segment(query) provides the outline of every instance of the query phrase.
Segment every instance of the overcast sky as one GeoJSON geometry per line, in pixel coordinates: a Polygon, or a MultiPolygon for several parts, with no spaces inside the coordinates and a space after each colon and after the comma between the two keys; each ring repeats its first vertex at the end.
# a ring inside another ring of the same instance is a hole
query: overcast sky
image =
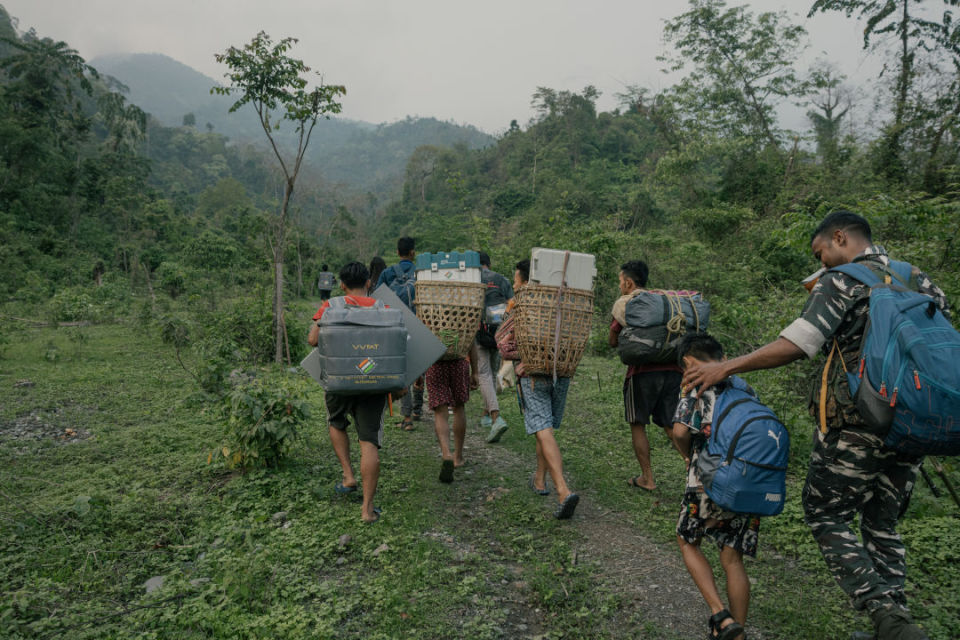
{"type": "MultiPolygon", "coordinates": [[[[87,59],[110,53],[163,53],[219,81],[224,69],[214,61],[213,53],[247,42],[261,29],[276,39],[292,35],[301,41],[290,53],[323,73],[329,82],[347,85],[342,116],[376,123],[393,121],[412,114],[472,124],[492,133],[502,132],[513,118],[525,125],[531,116],[530,97],[538,86],[578,91],[591,83],[603,93],[597,105],[604,111],[616,106],[615,94],[628,85],[643,85],[655,90],[671,84],[655,57],[663,52],[662,21],[683,12],[689,6],[682,0],[342,0],[150,0],[0,0],[23,31],[34,27],[41,36],[65,41],[87,59]]],[[[853,84],[865,85],[875,77],[880,61],[861,52],[861,25],[838,14],[805,18],[812,0],[733,0],[730,5],[749,4],[754,11],[785,10],[810,32],[811,45],[801,66],[820,56],[836,62],[853,84]]]]}

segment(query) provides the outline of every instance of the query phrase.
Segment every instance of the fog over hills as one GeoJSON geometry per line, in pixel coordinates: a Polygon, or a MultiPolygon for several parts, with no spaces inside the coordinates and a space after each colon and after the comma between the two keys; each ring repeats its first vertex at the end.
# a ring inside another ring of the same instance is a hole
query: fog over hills
{"type": "MultiPolygon", "coordinates": [[[[343,184],[358,191],[369,191],[382,195],[393,195],[400,186],[407,159],[419,145],[451,146],[461,143],[472,149],[490,145],[495,138],[471,126],[439,121],[433,118],[410,118],[390,124],[375,124],[337,117],[318,122],[308,153],[308,159],[327,182],[343,184]]],[[[246,107],[234,114],[228,112],[233,101],[229,96],[212,95],[209,90],[219,82],[165,55],[152,53],[100,55],[89,62],[101,73],[114,77],[128,88],[127,99],[151,114],[160,123],[167,126],[182,126],[186,115],[192,114],[195,127],[201,131],[210,130],[227,136],[237,142],[265,143],[264,136],[252,108],[246,107]]]]}

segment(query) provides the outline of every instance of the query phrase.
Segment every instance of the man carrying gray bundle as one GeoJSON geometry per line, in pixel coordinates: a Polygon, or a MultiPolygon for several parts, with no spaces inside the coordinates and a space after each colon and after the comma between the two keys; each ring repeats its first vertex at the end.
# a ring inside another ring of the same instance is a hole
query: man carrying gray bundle
{"type": "MultiPolygon", "coordinates": [[[[881,246],[872,243],[870,226],[864,218],[849,211],[835,211],[827,216],[811,235],[811,251],[827,271],[818,279],[799,318],[784,329],[778,339],[746,355],[719,363],[699,363],[687,368],[683,378],[684,387],[699,387],[699,394],[732,374],[781,366],[804,357],[813,358],[819,350],[828,357],[824,368],[817,376],[809,407],[819,422],[802,497],[805,517],[828,567],[854,608],[868,613],[876,633],[854,634],[854,638],[921,640],[928,636],[913,621],[907,608],[904,587],[906,573],[905,548],[895,528],[913,489],[922,456],[892,449],[885,444],[890,427],[877,426],[850,386],[861,367],[861,354],[869,329],[870,307],[885,295],[848,273],[866,267],[885,287],[917,292],[929,297],[923,305],[934,318],[938,309],[947,314],[947,304],[943,293],[923,272],[905,263],[894,263],[881,246]],[[862,543],[851,528],[855,516],[859,516],[862,543]]],[[[887,390],[881,385],[880,394],[888,399],[892,408],[897,402],[897,387],[887,390]]],[[[922,383],[915,370],[906,384],[922,383]]]]}
{"type": "MultiPolygon", "coordinates": [[[[379,456],[383,435],[383,415],[389,397],[386,391],[362,395],[334,393],[327,391],[325,395],[325,400],[329,434],[335,454],[342,467],[342,481],[335,484],[334,491],[339,494],[352,494],[358,490],[358,484],[350,459],[350,445],[346,430],[350,419],[354,422],[361,450],[360,465],[363,498],[361,516],[363,523],[374,523],[380,518],[380,509],[373,504],[378,482],[380,466],[379,456]]],[[[338,306],[375,307],[377,300],[366,296],[370,285],[368,268],[360,262],[351,262],[342,268],[339,274],[341,286],[345,293],[343,298],[334,300],[338,306]]],[[[307,342],[316,348],[320,340],[320,328],[319,323],[325,312],[332,308],[331,301],[327,299],[314,315],[307,342]]]]}
{"type": "Polygon", "coordinates": [[[514,296],[513,288],[506,277],[491,270],[490,256],[481,250],[479,257],[481,268],[481,282],[485,287],[484,312],[476,339],[477,346],[479,386],[484,404],[484,413],[480,420],[481,426],[490,430],[486,440],[489,444],[498,442],[508,427],[506,421],[500,416],[496,385],[496,374],[499,368],[499,354],[494,336],[506,312],[507,304],[514,296]]]}

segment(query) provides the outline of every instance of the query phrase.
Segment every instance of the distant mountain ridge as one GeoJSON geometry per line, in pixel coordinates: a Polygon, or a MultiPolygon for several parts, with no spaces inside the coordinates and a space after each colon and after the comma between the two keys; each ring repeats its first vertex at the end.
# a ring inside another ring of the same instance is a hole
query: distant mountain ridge
{"type": "MultiPolygon", "coordinates": [[[[433,118],[409,118],[393,123],[379,125],[341,118],[319,121],[308,152],[308,159],[327,182],[343,184],[354,190],[386,196],[394,196],[402,184],[406,162],[414,150],[421,145],[451,146],[462,143],[469,148],[482,148],[493,143],[495,138],[472,126],[439,121],[433,118]]],[[[160,123],[167,126],[182,126],[186,114],[191,114],[199,131],[209,128],[236,141],[264,142],[264,137],[255,115],[250,108],[231,114],[228,110],[233,101],[229,96],[211,95],[210,89],[219,82],[168,56],[156,53],[103,55],[88,62],[102,74],[112,76],[129,88],[128,100],[148,112],[160,123]]]]}

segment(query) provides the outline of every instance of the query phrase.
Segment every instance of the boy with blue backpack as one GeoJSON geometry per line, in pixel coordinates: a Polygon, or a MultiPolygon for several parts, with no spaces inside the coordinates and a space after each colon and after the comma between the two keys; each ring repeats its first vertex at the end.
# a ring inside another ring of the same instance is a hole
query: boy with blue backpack
{"type": "Polygon", "coordinates": [[[685,370],[683,384],[704,390],[735,373],[777,367],[822,352],[826,357],[825,367],[817,374],[809,408],[818,425],[803,495],[804,515],[829,569],[853,606],[871,616],[875,634],[855,637],[920,640],[927,637],[908,612],[904,587],[906,575],[905,548],[895,528],[911,494],[923,455],[956,455],[960,450],[960,335],[949,325],[945,295],[922,271],[906,263],[892,261],[882,247],[873,243],[869,223],[859,215],[843,210],[830,213],[811,234],[811,251],[825,269],[799,317],[782,331],[778,339],[752,352],[724,362],[696,363],[685,370]],[[850,526],[858,515],[862,542],[850,526]]]}
{"type": "MultiPolygon", "coordinates": [[[[372,291],[382,284],[386,284],[411,311],[415,311],[415,293],[416,273],[414,260],[416,256],[415,241],[412,237],[404,236],[397,241],[397,253],[400,259],[398,263],[384,269],[381,273],[372,291]]],[[[412,431],[414,421],[420,419],[422,415],[424,382],[422,376],[409,388],[410,393],[405,394],[401,402],[401,412],[402,420],[399,427],[407,431],[412,431]]]]}
{"type": "MultiPolygon", "coordinates": [[[[679,402],[674,416],[673,438],[687,465],[687,479],[676,532],[684,564],[712,612],[709,620],[710,636],[724,640],[743,637],[750,595],[750,585],[743,562],[743,554],[755,557],[759,530],[758,511],[772,516],[783,508],[785,473],[789,444],[787,432],[768,408],[760,404],[751,388],[735,375],[704,389],[688,389],[679,402]],[[725,574],[729,608],[724,606],[718,591],[710,564],[699,546],[705,537],[718,544],[720,561],[725,574]],[[763,504],[768,496],[772,505],[763,504]]],[[[684,370],[698,364],[724,361],[722,346],[711,336],[701,333],[685,335],[678,347],[678,361],[684,370]]]]}

